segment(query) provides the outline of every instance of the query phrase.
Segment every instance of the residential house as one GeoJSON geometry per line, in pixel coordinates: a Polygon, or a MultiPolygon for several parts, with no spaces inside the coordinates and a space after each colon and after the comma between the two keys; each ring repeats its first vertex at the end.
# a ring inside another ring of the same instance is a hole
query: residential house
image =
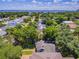
{"type": "Polygon", "coordinates": [[[63,23],[68,25],[68,27],[71,31],[75,31],[73,30],[78,26],[72,21],[63,21],[63,23]]]}
{"type": "Polygon", "coordinates": [[[27,55],[23,55],[21,59],[75,59],[72,57],[68,57],[64,58],[61,54],[60,52],[56,52],[55,49],[56,51],[55,46],[55,45],[50,43],[46,43],[42,40],[41,40],[37,42],[36,43],[36,50],[38,51],[34,52],[33,53],[33,54],[29,56],[27,55]]]}
{"type": "Polygon", "coordinates": [[[55,45],[50,43],[46,43],[42,40],[41,40],[37,42],[36,45],[36,51],[39,52],[56,52],[55,49],[55,45]]]}
{"type": "Polygon", "coordinates": [[[6,18],[1,18],[5,21],[9,21],[11,19],[8,17],[6,18]]]}
{"type": "Polygon", "coordinates": [[[2,17],[1,19],[0,17],[0,22],[3,21],[2,17]]]}
{"type": "Polygon", "coordinates": [[[22,16],[22,19],[26,19],[30,17],[31,16],[22,16]]]}
{"type": "Polygon", "coordinates": [[[7,34],[7,32],[2,30],[1,28],[0,31],[0,36],[3,36],[7,34]]]}

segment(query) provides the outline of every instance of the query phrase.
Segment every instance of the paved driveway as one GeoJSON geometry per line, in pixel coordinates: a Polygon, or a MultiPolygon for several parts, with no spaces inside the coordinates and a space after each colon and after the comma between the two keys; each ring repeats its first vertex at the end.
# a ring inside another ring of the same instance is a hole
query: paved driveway
{"type": "Polygon", "coordinates": [[[30,55],[24,55],[20,58],[23,59],[29,59],[30,55]]]}

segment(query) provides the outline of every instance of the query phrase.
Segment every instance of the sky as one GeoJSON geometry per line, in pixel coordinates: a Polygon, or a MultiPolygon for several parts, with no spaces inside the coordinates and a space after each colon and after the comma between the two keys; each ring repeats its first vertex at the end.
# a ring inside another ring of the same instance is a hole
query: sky
{"type": "Polygon", "coordinates": [[[75,10],[79,9],[79,3],[76,2],[79,2],[79,0],[0,0],[0,10],[75,10]]]}

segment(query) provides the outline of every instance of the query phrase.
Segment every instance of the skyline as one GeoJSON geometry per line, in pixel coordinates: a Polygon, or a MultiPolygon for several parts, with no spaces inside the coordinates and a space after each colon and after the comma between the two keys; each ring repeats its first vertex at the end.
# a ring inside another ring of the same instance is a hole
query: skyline
{"type": "Polygon", "coordinates": [[[79,3],[77,3],[79,0],[0,0],[0,10],[75,10],[79,9],[79,3]],[[74,1],[74,2],[73,3],[73,1],[74,1]],[[63,3],[62,4],[62,2],[63,2],[63,3]],[[29,7],[30,7],[30,8],[29,9],[29,7]]]}
{"type": "Polygon", "coordinates": [[[60,2],[58,1],[63,2],[79,2],[79,0],[0,0],[0,2],[30,2],[34,1],[41,2],[55,2],[53,1],[58,2],[60,2]]]}

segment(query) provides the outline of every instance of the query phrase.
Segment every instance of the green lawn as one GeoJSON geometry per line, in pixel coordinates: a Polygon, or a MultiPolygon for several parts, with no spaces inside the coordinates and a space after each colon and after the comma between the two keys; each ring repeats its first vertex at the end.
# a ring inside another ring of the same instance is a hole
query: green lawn
{"type": "Polygon", "coordinates": [[[22,51],[22,55],[32,55],[32,54],[34,51],[34,49],[25,49],[23,50],[22,51]]]}

